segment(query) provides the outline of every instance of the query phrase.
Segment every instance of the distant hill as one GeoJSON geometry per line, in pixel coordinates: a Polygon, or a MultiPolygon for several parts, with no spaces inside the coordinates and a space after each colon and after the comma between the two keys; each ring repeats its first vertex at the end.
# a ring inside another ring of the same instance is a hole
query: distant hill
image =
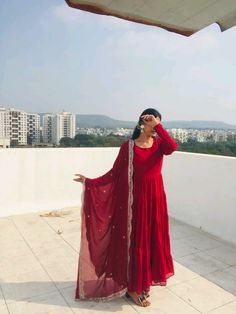
{"type": "MultiPolygon", "coordinates": [[[[105,115],[93,114],[76,114],[76,127],[93,127],[116,128],[134,128],[137,122],[138,121],[131,121],[117,120],[109,117],[105,115]]],[[[181,128],[204,129],[229,129],[236,130],[236,125],[229,124],[221,121],[195,120],[185,121],[187,120],[174,120],[170,121],[162,121],[163,126],[166,128],[181,128]]],[[[41,117],[41,126],[42,124],[42,116],[46,113],[38,113],[41,117]]]]}
{"type": "Polygon", "coordinates": [[[104,115],[95,115],[81,114],[77,114],[76,117],[77,123],[77,127],[96,127],[115,128],[134,128],[136,124],[137,123],[133,121],[129,121],[117,120],[104,115]]]}
{"type": "Polygon", "coordinates": [[[163,121],[163,125],[167,128],[183,128],[202,129],[236,129],[236,125],[229,124],[221,121],[201,120],[192,120],[188,121],[180,120],[175,120],[171,121],[163,121]]]}
{"type": "MultiPolygon", "coordinates": [[[[118,127],[129,128],[134,128],[137,122],[138,121],[129,121],[117,120],[104,115],[87,115],[77,114],[76,117],[77,123],[77,127],[99,127],[114,128],[118,127]]],[[[163,126],[166,128],[183,128],[204,129],[208,128],[213,129],[236,129],[236,125],[232,125],[221,121],[211,121],[193,120],[189,121],[179,120],[174,120],[172,121],[162,121],[163,126]]]]}
{"type": "MultiPolygon", "coordinates": [[[[134,128],[136,123],[137,122],[118,120],[114,119],[104,115],[92,114],[76,114],[76,126],[84,128],[87,127],[95,128],[93,127],[110,128],[134,128]]],[[[42,118],[45,113],[39,113],[40,117],[40,123],[42,126],[42,118]]]]}

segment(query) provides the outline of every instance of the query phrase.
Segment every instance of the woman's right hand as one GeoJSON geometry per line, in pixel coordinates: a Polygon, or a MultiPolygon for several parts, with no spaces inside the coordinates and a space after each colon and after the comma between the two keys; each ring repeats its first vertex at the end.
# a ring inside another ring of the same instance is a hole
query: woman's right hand
{"type": "Polygon", "coordinates": [[[86,178],[86,177],[81,174],[75,174],[75,176],[79,176],[79,178],[75,178],[73,179],[74,181],[84,183],[84,182],[86,178]]]}

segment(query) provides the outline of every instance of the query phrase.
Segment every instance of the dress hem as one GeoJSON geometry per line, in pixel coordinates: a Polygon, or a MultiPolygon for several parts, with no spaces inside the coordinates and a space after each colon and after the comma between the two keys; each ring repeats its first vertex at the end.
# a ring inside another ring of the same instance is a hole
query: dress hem
{"type": "Polygon", "coordinates": [[[123,289],[122,290],[112,294],[112,295],[105,297],[94,297],[96,298],[92,297],[86,298],[87,297],[81,298],[76,298],[75,296],[74,301],[91,301],[104,302],[109,301],[122,296],[127,292],[127,288],[123,289]]]}
{"type": "MultiPolygon", "coordinates": [[[[148,288],[144,288],[143,291],[148,292],[150,291],[150,287],[153,286],[167,286],[167,279],[176,274],[174,273],[176,272],[171,272],[166,275],[166,280],[164,281],[158,281],[152,280],[150,283],[148,288]]],[[[130,292],[134,292],[141,293],[143,292],[130,290],[130,292]]]]}
{"type": "MultiPolygon", "coordinates": [[[[120,297],[124,296],[128,290],[128,288],[126,288],[109,296],[105,297],[101,297],[93,298],[94,297],[86,298],[87,297],[81,298],[74,298],[74,301],[78,302],[81,301],[89,301],[104,302],[112,300],[117,298],[120,297]]],[[[165,286],[167,285],[167,281],[159,281],[155,282],[154,279],[150,284],[150,286],[165,286]]],[[[171,276],[175,275],[175,272],[171,272],[166,275],[166,279],[170,278],[171,276]]],[[[144,289],[143,291],[149,292],[150,291],[150,287],[149,289],[144,289]]]]}

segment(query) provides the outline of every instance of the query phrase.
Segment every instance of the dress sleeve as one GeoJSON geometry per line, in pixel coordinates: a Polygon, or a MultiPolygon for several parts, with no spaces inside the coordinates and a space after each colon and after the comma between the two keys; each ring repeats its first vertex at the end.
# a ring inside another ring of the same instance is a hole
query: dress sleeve
{"type": "Polygon", "coordinates": [[[169,155],[171,154],[176,150],[178,149],[178,144],[170,135],[164,128],[162,124],[160,123],[154,127],[156,131],[160,138],[160,149],[163,155],[169,155]]]}
{"type": "Polygon", "coordinates": [[[114,176],[116,176],[122,168],[124,164],[125,161],[127,161],[125,146],[126,142],[125,142],[121,144],[118,154],[114,162],[112,167],[109,171],[102,175],[96,178],[85,178],[86,185],[91,187],[95,186],[104,185],[112,181],[114,176]]]}

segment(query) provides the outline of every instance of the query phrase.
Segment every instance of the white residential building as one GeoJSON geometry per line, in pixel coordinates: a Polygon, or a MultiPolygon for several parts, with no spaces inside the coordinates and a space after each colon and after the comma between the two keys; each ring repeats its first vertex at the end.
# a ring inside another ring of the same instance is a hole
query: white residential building
{"type": "Polygon", "coordinates": [[[43,141],[45,143],[52,143],[52,133],[53,123],[53,119],[54,115],[52,114],[45,114],[43,117],[43,131],[42,129],[43,141]]]}
{"type": "Polygon", "coordinates": [[[35,144],[41,143],[40,142],[40,117],[38,114],[34,113],[28,113],[27,116],[27,130],[28,136],[31,142],[35,144]]]}
{"type": "Polygon", "coordinates": [[[9,116],[9,112],[4,108],[0,108],[0,142],[0,147],[6,147],[6,141],[10,141],[10,133],[9,116]]]}
{"type": "Polygon", "coordinates": [[[206,142],[206,136],[204,135],[200,132],[199,132],[196,137],[196,138],[198,142],[203,142],[201,143],[206,142]]]}
{"type": "Polygon", "coordinates": [[[60,139],[64,137],[67,137],[74,138],[76,129],[76,115],[73,113],[62,111],[54,116],[53,118],[52,129],[52,143],[55,144],[59,145],[60,139]]]}
{"type": "Polygon", "coordinates": [[[170,132],[173,136],[176,139],[183,143],[183,142],[187,142],[188,137],[188,133],[187,130],[185,130],[181,128],[180,129],[176,128],[172,128],[170,131],[170,132]]]}
{"type": "Polygon", "coordinates": [[[5,138],[16,141],[21,145],[26,145],[27,143],[27,114],[25,111],[16,109],[14,108],[0,108],[0,137],[5,138]]]}
{"type": "Polygon", "coordinates": [[[227,141],[227,135],[226,133],[222,131],[219,131],[215,133],[214,136],[214,142],[220,142],[227,141]]]}
{"type": "Polygon", "coordinates": [[[23,145],[27,145],[27,114],[25,111],[17,109],[11,108],[9,108],[10,129],[10,136],[11,140],[15,140],[18,141],[19,144],[23,145]]]}
{"type": "Polygon", "coordinates": [[[0,108],[0,148],[9,148],[10,146],[10,133],[9,116],[9,112],[4,108],[0,108]]]}

